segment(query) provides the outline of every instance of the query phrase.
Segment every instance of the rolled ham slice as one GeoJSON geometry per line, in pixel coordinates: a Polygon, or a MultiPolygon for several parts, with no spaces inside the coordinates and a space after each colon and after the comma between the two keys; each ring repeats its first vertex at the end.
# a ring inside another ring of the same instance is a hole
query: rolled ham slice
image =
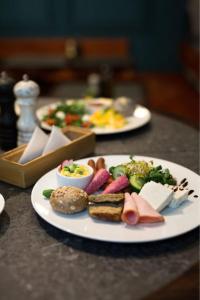
{"type": "Polygon", "coordinates": [[[164,222],[164,217],[157,212],[146,200],[137,194],[136,193],[132,193],[131,196],[137,207],[139,214],[139,223],[149,223],[164,222]]]}
{"type": "Polygon", "coordinates": [[[121,218],[123,222],[124,222],[130,225],[134,225],[138,223],[139,219],[139,215],[137,207],[135,202],[133,198],[129,193],[125,193],[124,207],[121,218]]]}

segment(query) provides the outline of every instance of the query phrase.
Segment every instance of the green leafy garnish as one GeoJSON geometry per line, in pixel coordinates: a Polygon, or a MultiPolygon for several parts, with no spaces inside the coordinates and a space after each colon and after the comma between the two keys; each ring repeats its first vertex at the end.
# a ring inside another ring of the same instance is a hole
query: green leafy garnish
{"type": "Polygon", "coordinates": [[[43,195],[43,196],[49,199],[50,198],[52,193],[54,190],[55,189],[45,189],[45,191],[44,189],[42,193],[43,195]]]}
{"type": "Polygon", "coordinates": [[[158,182],[164,185],[164,184],[175,185],[176,183],[176,181],[172,176],[169,171],[169,169],[165,169],[163,170],[161,166],[157,166],[159,167],[152,168],[149,173],[146,179],[146,181],[153,181],[158,182]]]}
{"type": "Polygon", "coordinates": [[[85,114],[86,110],[85,112],[85,107],[84,103],[76,102],[78,103],[68,104],[64,103],[57,106],[55,111],[57,111],[55,112],[61,111],[65,113],[76,114],[81,115],[85,114]]]}
{"type": "Polygon", "coordinates": [[[72,174],[78,166],[77,164],[70,164],[68,167],[69,170],[72,174]]]}

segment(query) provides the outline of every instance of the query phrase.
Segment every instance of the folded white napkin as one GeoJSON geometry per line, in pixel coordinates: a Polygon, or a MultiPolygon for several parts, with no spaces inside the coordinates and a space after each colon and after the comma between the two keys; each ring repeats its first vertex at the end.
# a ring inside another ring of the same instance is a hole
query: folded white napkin
{"type": "Polygon", "coordinates": [[[43,132],[39,127],[36,127],[28,144],[19,160],[19,163],[24,164],[28,162],[41,155],[42,155],[43,151],[44,148],[49,139],[48,135],[43,132]]]}
{"type": "Polygon", "coordinates": [[[64,146],[70,143],[71,142],[69,138],[65,136],[59,128],[55,126],[53,126],[51,133],[47,142],[43,150],[42,155],[47,154],[47,153],[55,150],[60,147],[64,146]]]}
{"type": "Polygon", "coordinates": [[[34,159],[35,158],[48,153],[68,144],[71,142],[70,139],[65,136],[60,129],[54,126],[53,126],[52,130],[50,134],[50,135],[45,134],[39,127],[36,127],[30,140],[22,155],[19,160],[19,163],[24,164],[34,159]]]}

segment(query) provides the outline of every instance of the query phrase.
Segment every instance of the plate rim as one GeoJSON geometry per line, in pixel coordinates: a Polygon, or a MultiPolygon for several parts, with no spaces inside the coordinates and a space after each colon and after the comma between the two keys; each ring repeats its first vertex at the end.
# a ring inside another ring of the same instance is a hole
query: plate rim
{"type": "MultiPolygon", "coordinates": [[[[92,237],[72,232],[69,230],[63,229],[63,227],[58,224],[54,225],[56,224],[50,220],[50,221],[46,218],[39,212],[38,211],[35,205],[33,198],[33,193],[37,183],[49,174],[56,170],[56,168],[53,169],[49,171],[41,177],[38,180],[33,187],[32,191],[31,192],[31,202],[34,209],[37,214],[46,222],[62,231],[82,238],[86,238],[95,241],[107,242],[125,244],[136,243],[134,244],[143,243],[148,243],[152,242],[161,241],[177,237],[187,233],[193,230],[198,227],[199,227],[199,223],[194,226],[194,227],[184,231],[180,233],[175,233],[168,236],[147,240],[136,240],[132,241],[128,240],[110,240],[97,237],[92,237]]],[[[151,160],[161,160],[161,161],[175,165],[175,167],[181,167],[185,169],[185,170],[193,173],[193,175],[198,176],[198,177],[200,181],[200,175],[180,164],[175,163],[171,161],[165,160],[165,159],[148,156],[139,155],[135,155],[135,157],[143,159],[143,158],[151,160]]],[[[112,154],[110,155],[104,155],[105,158],[110,157],[115,157],[119,156],[128,157],[131,155],[125,154],[112,154]]],[[[97,156],[87,157],[77,160],[78,161],[85,159],[98,159],[96,158],[101,157],[103,156],[98,155],[97,156]]]]}
{"type": "Polygon", "coordinates": [[[0,215],[2,213],[5,207],[5,199],[1,193],[0,194],[0,215]]]}

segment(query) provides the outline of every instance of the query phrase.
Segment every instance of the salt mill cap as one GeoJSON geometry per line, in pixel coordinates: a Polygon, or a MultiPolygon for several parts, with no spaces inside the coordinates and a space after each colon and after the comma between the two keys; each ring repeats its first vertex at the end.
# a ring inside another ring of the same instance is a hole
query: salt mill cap
{"type": "Polygon", "coordinates": [[[29,79],[28,75],[24,74],[26,75],[23,75],[23,80],[18,82],[14,87],[14,92],[17,98],[36,98],[39,94],[40,92],[39,85],[35,82],[29,79]]]}

